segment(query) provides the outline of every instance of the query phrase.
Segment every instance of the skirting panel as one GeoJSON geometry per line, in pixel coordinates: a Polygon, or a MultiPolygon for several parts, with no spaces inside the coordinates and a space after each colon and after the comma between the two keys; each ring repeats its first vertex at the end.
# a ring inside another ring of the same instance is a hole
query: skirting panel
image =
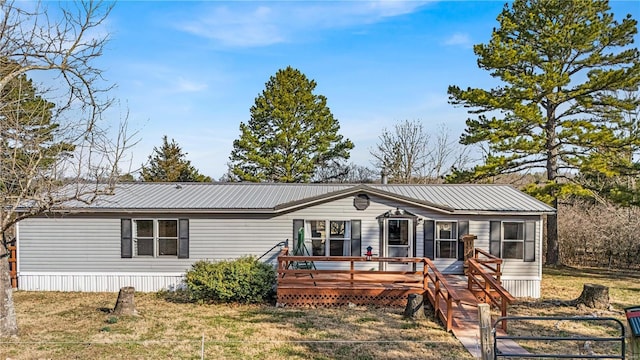
{"type": "Polygon", "coordinates": [[[541,284],[540,280],[506,279],[501,279],[503,287],[508,291],[515,297],[521,297],[540,298],[540,288],[541,284]]]}
{"type": "Polygon", "coordinates": [[[421,294],[425,291],[421,289],[383,289],[315,288],[288,288],[278,287],[277,292],[277,301],[280,306],[308,306],[329,307],[349,305],[349,304],[362,305],[397,306],[406,306],[408,294],[415,293],[421,294]]]}
{"type": "Polygon", "coordinates": [[[19,274],[19,289],[29,291],[68,291],[91,292],[117,292],[121,287],[132,286],[138,291],[147,292],[154,292],[163,289],[174,289],[182,287],[183,275],[167,274],[31,274],[25,275],[19,274]]]}

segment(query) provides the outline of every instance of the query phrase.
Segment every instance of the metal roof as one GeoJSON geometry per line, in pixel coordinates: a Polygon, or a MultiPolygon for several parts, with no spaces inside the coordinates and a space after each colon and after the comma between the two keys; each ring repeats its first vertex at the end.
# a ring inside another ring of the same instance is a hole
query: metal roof
{"type": "Polygon", "coordinates": [[[77,203],[65,206],[78,210],[92,211],[141,210],[157,210],[213,212],[219,211],[236,212],[246,211],[273,212],[300,207],[361,192],[387,197],[446,212],[503,212],[546,213],[555,212],[553,208],[522,192],[508,185],[466,184],[423,185],[341,184],[286,184],[264,183],[124,183],[117,186],[114,194],[88,205],[77,203]]]}

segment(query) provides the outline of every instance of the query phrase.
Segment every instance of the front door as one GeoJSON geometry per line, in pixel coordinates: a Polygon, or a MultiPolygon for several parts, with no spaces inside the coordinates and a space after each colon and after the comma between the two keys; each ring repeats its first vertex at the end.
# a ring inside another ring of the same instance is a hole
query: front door
{"type": "MultiPolygon", "coordinates": [[[[413,219],[407,218],[385,218],[383,223],[382,252],[382,257],[415,257],[415,252],[413,245],[414,232],[413,219]]],[[[406,263],[387,263],[386,270],[397,270],[401,271],[408,270],[413,267],[406,263]]],[[[383,267],[386,263],[382,263],[383,267]]]]}

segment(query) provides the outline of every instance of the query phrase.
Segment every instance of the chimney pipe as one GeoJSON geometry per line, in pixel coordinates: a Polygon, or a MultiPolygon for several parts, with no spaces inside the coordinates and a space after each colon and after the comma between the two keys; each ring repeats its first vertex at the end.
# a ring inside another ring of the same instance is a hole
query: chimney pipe
{"type": "Polygon", "coordinates": [[[381,174],[381,184],[386,184],[388,183],[388,179],[387,174],[385,169],[382,169],[381,174]]]}

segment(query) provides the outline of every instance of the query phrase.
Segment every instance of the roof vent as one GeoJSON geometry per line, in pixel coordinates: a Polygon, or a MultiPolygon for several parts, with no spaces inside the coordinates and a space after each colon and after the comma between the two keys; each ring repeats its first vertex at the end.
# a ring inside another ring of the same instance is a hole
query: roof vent
{"type": "Polygon", "coordinates": [[[182,189],[182,185],[178,184],[176,184],[175,187],[177,189],[182,189]]]}

